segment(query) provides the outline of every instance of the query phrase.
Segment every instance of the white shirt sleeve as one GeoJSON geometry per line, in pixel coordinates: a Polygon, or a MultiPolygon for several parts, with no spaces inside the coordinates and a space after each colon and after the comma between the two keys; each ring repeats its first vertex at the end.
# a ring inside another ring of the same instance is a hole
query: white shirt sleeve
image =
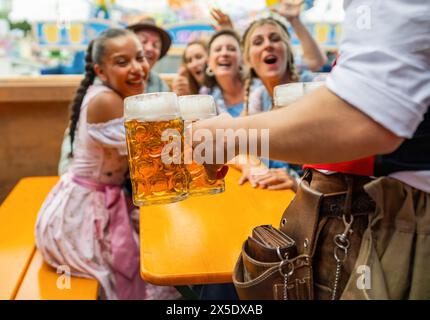
{"type": "Polygon", "coordinates": [[[327,80],[327,87],[337,95],[398,136],[408,138],[412,137],[430,105],[430,1],[414,0],[345,0],[345,20],[343,28],[343,37],[340,48],[340,55],[336,65],[327,80]]]}
{"type": "Polygon", "coordinates": [[[127,150],[125,132],[124,122],[124,118],[117,118],[104,123],[88,124],[88,132],[89,136],[103,145],[104,147],[117,149],[119,154],[122,156],[127,155],[127,150]]]}

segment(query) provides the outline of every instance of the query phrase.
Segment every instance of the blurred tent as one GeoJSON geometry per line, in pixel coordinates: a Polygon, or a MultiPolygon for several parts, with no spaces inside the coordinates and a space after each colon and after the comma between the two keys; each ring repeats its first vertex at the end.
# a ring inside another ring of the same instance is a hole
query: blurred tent
{"type": "MultiPolygon", "coordinates": [[[[110,18],[117,21],[125,21],[131,16],[138,16],[142,14],[153,15],[159,24],[169,24],[193,20],[204,20],[211,19],[208,9],[213,7],[221,9],[230,15],[240,25],[241,20],[255,19],[257,13],[267,11],[267,6],[277,4],[280,0],[249,0],[245,1],[239,0],[112,0],[108,1],[100,0],[40,0],[36,1],[22,0],[0,0],[0,2],[11,3],[12,8],[8,18],[12,21],[21,21],[25,20],[29,22],[40,21],[84,21],[94,15],[95,8],[106,7],[111,11],[110,18]]],[[[306,23],[340,23],[343,19],[343,0],[306,0],[302,17],[306,23]]]]}
{"type": "MultiPolygon", "coordinates": [[[[208,37],[213,31],[210,25],[215,23],[209,13],[209,8],[218,8],[230,15],[240,33],[253,21],[271,14],[267,7],[278,4],[280,0],[126,0],[0,0],[0,10],[7,6],[8,18],[11,23],[29,22],[33,27],[32,47],[43,50],[64,50],[78,54],[72,59],[63,64],[58,65],[62,73],[77,72],[82,72],[81,55],[89,41],[101,30],[106,26],[135,23],[145,16],[153,16],[159,25],[163,25],[170,33],[173,39],[172,49],[167,57],[157,65],[161,72],[175,72],[180,61],[180,55],[186,43],[195,38],[208,37]],[[95,16],[99,18],[110,18],[107,20],[99,19],[93,20],[95,16]],[[103,13],[100,17],[96,12],[103,13]]],[[[343,19],[343,0],[304,0],[302,19],[313,35],[326,51],[336,52],[341,36],[341,27],[340,23],[343,19]]],[[[296,49],[301,50],[296,36],[292,32],[292,42],[296,49]]],[[[55,66],[48,65],[46,72],[56,71],[48,69],[55,66]]]]}
{"type": "Polygon", "coordinates": [[[91,1],[81,0],[39,0],[35,1],[23,0],[13,0],[11,11],[8,18],[12,21],[21,21],[26,20],[30,22],[39,21],[56,21],[59,19],[63,18],[70,21],[83,20],[88,19],[90,15],[91,5],[91,1]]]}

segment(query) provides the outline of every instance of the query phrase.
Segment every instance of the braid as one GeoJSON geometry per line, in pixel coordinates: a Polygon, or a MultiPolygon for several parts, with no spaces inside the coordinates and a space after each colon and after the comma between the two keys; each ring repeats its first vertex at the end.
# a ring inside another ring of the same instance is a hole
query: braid
{"type": "Polygon", "coordinates": [[[76,93],[75,97],[71,105],[70,131],[71,151],[69,157],[73,157],[73,144],[78,121],[79,120],[81,105],[85,95],[90,85],[92,85],[96,76],[93,66],[95,64],[102,65],[102,59],[107,51],[107,41],[114,38],[129,35],[135,36],[132,31],[126,29],[116,28],[112,28],[104,31],[95,39],[89,43],[85,59],[86,64],[85,67],[85,74],[76,93]]]}
{"type": "Polygon", "coordinates": [[[245,91],[244,96],[244,108],[241,114],[241,116],[247,116],[249,112],[249,99],[253,77],[253,71],[251,70],[246,78],[244,82],[245,91]]]}
{"type": "Polygon", "coordinates": [[[288,45],[287,48],[288,53],[287,70],[289,77],[289,81],[292,82],[299,82],[300,78],[298,74],[296,65],[294,59],[294,55],[291,48],[291,45],[288,45]]]}
{"type": "Polygon", "coordinates": [[[90,85],[92,85],[94,81],[96,75],[93,68],[92,49],[95,41],[91,41],[88,47],[85,59],[86,64],[85,67],[85,75],[78,88],[74,99],[71,105],[70,132],[69,130],[71,145],[71,152],[69,157],[73,157],[73,145],[77,123],[79,119],[81,109],[81,105],[84,97],[90,85]]]}

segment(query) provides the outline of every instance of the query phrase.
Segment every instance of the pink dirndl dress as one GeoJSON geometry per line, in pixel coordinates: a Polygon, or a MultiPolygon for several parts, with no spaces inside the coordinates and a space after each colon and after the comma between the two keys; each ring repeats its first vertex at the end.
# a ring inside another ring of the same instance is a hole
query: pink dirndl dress
{"type": "Polygon", "coordinates": [[[102,85],[93,85],[88,90],[83,102],[75,136],[73,160],[68,172],[64,174],[45,200],[39,212],[35,229],[37,247],[46,262],[54,267],[65,266],[69,268],[73,276],[97,279],[101,286],[101,297],[109,299],[175,299],[181,297],[174,287],[153,286],[140,278],[140,267],[138,225],[138,211],[127,198],[123,190],[123,185],[128,170],[124,123],[124,118],[114,119],[105,123],[93,124],[87,123],[87,106],[90,100],[98,94],[111,89],[102,85]]]}

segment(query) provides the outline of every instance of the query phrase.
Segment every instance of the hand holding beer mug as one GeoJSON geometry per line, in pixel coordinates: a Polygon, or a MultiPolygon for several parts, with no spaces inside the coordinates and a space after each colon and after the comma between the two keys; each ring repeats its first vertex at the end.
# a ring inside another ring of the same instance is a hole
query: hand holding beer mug
{"type": "Polygon", "coordinates": [[[124,102],[125,106],[125,124],[129,163],[133,194],[133,203],[138,206],[176,202],[185,199],[188,195],[188,175],[183,160],[183,137],[184,125],[180,115],[176,93],[162,92],[158,93],[143,94],[127,97],[124,102]]]}
{"type": "Polygon", "coordinates": [[[279,85],[274,88],[274,104],[275,108],[285,107],[286,106],[301,98],[302,96],[311,92],[323,86],[324,86],[325,82],[303,82],[291,83],[279,85]]]}
{"type": "MultiPolygon", "coordinates": [[[[189,191],[191,195],[196,195],[215,194],[223,192],[225,189],[225,184],[224,180],[212,180],[208,178],[204,166],[195,162],[192,146],[186,143],[185,148],[185,153],[189,155],[186,159],[194,160],[190,163],[186,163],[186,167],[190,175],[189,191]]],[[[183,120],[190,123],[216,116],[216,109],[215,102],[212,96],[206,95],[189,95],[187,96],[182,96],[178,98],[181,115],[183,120]]]]}

